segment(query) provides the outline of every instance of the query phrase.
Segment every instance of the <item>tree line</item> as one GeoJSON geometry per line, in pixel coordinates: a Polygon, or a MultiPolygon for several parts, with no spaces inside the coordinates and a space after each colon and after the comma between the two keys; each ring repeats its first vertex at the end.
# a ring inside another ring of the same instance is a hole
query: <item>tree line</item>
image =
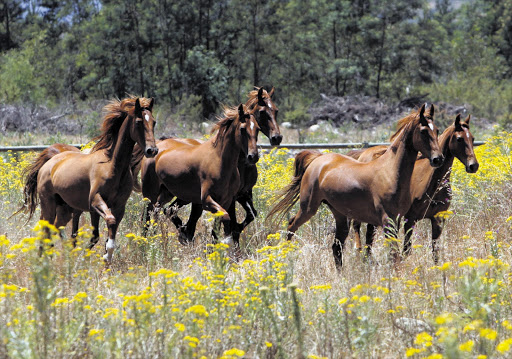
{"type": "Polygon", "coordinates": [[[458,3],[447,0],[227,0],[3,0],[0,4],[0,101],[4,103],[45,103],[74,102],[94,98],[122,97],[129,93],[155,97],[169,104],[197,102],[204,118],[216,113],[219,103],[236,103],[244,100],[244,94],[255,86],[276,86],[280,106],[287,111],[306,107],[322,93],[339,96],[361,94],[395,101],[416,94],[428,92],[432,101],[446,100],[471,103],[483,116],[507,123],[512,89],[509,83],[512,75],[512,2],[503,0],[470,0],[458,3]]]}

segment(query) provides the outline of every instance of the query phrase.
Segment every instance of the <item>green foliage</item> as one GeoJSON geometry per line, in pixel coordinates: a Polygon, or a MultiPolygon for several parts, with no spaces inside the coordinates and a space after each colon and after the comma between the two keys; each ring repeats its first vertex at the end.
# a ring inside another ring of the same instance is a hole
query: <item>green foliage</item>
{"type": "Polygon", "coordinates": [[[32,60],[34,56],[34,50],[31,46],[20,50],[12,50],[2,56],[0,64],[0,101],[10,103],[30,103],[35,104],[45,102],[46,92],[42,80],[36,74],[36,70],[32,64],[32,60]]]}
{"type": "Polygon", "coordinates": [[[174,106],[188,96],[200,96],[200,118],[208,118],[217,113],[220,103],[239,104],[244,93],[256,86],[274,86],[285,96],[301,103],[280,104],[282,111],[292,110],[291,120],[306,116],[305,109],[319,94],[340,95],[360,94],[381,97],[393,101],[428,92],[434,101],[454,101],[472,105],[474,113],[506,125],[510,123],[510,87],[507,82],[512,75],[512,47],[509,40],[512,33],[512,5],[506,0],[464,2],[456,9],[449,0],[413,0],[310,1],[298,0],[273,1],[129,0],[74,0],[34,2],[24,8],[18,2],[10,0],[0,4],[0,101],[10,103],[23,102],[36,103],[84,100],[96,98],[123,97],[128,93],[155,97],[174,106]]]}

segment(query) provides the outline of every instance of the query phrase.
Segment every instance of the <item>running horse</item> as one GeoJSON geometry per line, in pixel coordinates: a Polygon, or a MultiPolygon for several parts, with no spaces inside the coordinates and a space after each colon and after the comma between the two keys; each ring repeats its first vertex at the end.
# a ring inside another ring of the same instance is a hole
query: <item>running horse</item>
{"type": "Polygon", "coordinates": [[[193,203],[193,211],[199,209],[199,217],[203,209],[214,213],[221,212],[220,220],[224,226],[225,242],[231,245],[233,226],[231,222],[237,220],[225,209],[230,207],[240,187],[240,174],[238,170],[238,157],[243,156],[250,163],[255,163],[258,159],[257,139],[259,128],[254,115],[247,113],[242,104],[237,108],[225,108],[224,115],[215,126],[216,134],[206,142],[197,144],[178,139],[166,139],[165,150],[161,151],[154,161],[154,172],[159,182],[159,186],[152,192],[153,196],[157,194],[156,200],[149,198],[158,207],[170,201],[175,197],[183,204],[193,203]]]}
{"type": "MultiPolygon", "coordinates": [[[[428,159],[421,157],[416,160],[412,176],[410,192],[413,202],[407,213],[402,217],[405,219],[404,228],[405,235],[403,253],[409,256],[411,249],[411,241],[412,231],[417,222],[423,219],[430,219],[432,228],[432,247],[434,263],[438,262],[439,255],[437,242],[442,232],[442,219],[435,215],[449,209],[452,195],[450,181],[451,168],[456,157],[464,166],[467,173],[476,173],[479,167],[473,146],[474,139],[469,127],[470,115],[463,122],[459,113],[452,124],[439,137],[439,144],[445,159],[442,166],[434,169],[429,164],[428,159]]],[[[347,154],[362,162],[368,162],[380,156],[386,150],[386,146],[377,146],[361,151],[352,151],[347,154]]],[[[370,253],[375,227],[369,223],[367,228],[366,239],[366,250],[370,253]]],[[[354,221],[353,225],[355,232],[356,248],[362,250],[360,235],[360,222],[354,221]]]]}
{"type": "MultiPolygon", "coordinates": [[[[234,242],[238,243],[240,233],[257,217],[257,212],[254,206],[252,190],[257,181],[258,175],[256,164],[257,158],[248,160],[242,153],[238,158],[238,169],[240,173],[240,187],[235,197],[236,201],[240,203],[246,214],[245,219],[239,224],[235,220],[231,221],[234,242]]],[[[249,113],[253,114],[262,133],[269,138],[271,145],[279,145],[283,139],[276,120],[278,112],[278,108],[272,100],[274,88],[269,92],[260,88],[250,92],[245,105],[249,113]]],[[[145,224],[144,231],[148,230],[147,225],[150,215],[154,208],[160,187],[155,171],[155,159],[144,158],[135,150],[134,155],[134,178],[141,170],[142,186],[136,182],[135,190],[140,191],[150,200],[145,211],[145,224]]],[[[184,226],[174,210],[171,219],[179,231],[179,241],[185,244],[192,241],[194,235],[197,222],[202,212],[202,206],[198,204],[193,204],[188,222],[184,226]]],[[[190,139],[163,138],[157,145],[160,151],[164,150],[173,145],[177,140],[190,145],[200,145],[201,141],[190,139]]],[[[228,208],[231,218],[236,218],[235,203],[228,208]]],[[[178,208],[188,204],[178,199],[174,203],[178,208]]]]}
{"type": "MultiPolygon", "coordinates": [[[[89,247],[93,247],[99,239],[99,222],[100,216],[107,222],[108,238],[105,245],[106,253],[104,257],[107,264],[111,264],[115,243],[115,238],[118,226],[124,215],[125,206],[133,187],[132,175],[130,166],[133,149],[136,142],[142,149],[146,157],[154,157],[158,152],[154,137],[155,120],[152,115],[153,99],[131,97],[121,100],[113,100],[103,108],[105,113],[100,135],[96,138],[97,142],[89,154],[73,151],[60,152],[32,170],[38,171],[37,182],[24,194],[30,198],[35,198],[34,190],[39,198],[41,209],[41,218],[48,221],[58,227],[66,225],[74,214],[86,211],[90,212],[93,234],[89,247]]],[[[36,201],[30,201],[28,211],[33,214],[35,210],[36,201]]]]}
{"type": "MultiPolygon", "coordinates": [[[[29,216],[28,221],[32,218],[36,208],[39,203],[37,195],[37,178],[41,167],[50,159],[59,153],[67,151],[80,152],[80,150],[76,147],[71,145],[60,143],[51,145],[44,149],[29,166],[25,167],[22,173],[22,177],[25,181],[25,184],[23,192],[24,196],[24,203],[13,215],[13,216],[23,212],[29,216]]],[[[80,211],[73,212],[72,238],[76,238],[79,225],[79,219],[82,212],[80,211]]],[[[74,240],[72,245],[76,246],[76,241],[74,240]]]]}
{"type": "Polygon", "coordinates": [[[438,131],[433,122],[434,106],[427,112],[424,105],[418,110],[413,112],[399,121],[397,132],[392,136],[392,143],[382,156],[368,163],[362,163],[350,157],[334,153],[324,154],[314,151],[300,151],[295,158],[295,173],[291,183],[280,194],[281,199],[270,211],[267,218],[277,217],[282,219],[298,200],[300,205],[298,212],[288,223],[288,241],[292,238],[295,231],[315,214],[322,203],[326,203],[334,216],[336,224],[335,238],[332,248],[336,266],[339,271],[342,266],[342,253],[349,230],[348,217],[387,228],[389,221],[408,210],[412,202],[409,190],[412,173],[418,152],[429,159],[429,164],[433,167],[441,167],[444,158],[439,148],[437,135],[438,131]]]}

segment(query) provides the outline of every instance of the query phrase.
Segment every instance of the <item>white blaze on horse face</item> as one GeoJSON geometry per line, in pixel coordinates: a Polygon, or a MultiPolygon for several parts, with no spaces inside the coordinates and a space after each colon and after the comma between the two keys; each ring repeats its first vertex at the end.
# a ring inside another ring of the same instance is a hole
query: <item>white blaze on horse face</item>
{"type": "Polygon", "coordinates": [[[149,121],[149,116],[147,113],[145,116],[145,119],[148,123],[149,121]]]}
{"type": "Polygon", "coordinates": [[[429,123],[428,125],[431,130],[434,131],[434,127],[432,123],[429,123]]]}
{"type": "Polygon", "coordinates": [[[253,130],[254,130],[254,122],[251,121],[250,124],[250,129],[253,130]]]}

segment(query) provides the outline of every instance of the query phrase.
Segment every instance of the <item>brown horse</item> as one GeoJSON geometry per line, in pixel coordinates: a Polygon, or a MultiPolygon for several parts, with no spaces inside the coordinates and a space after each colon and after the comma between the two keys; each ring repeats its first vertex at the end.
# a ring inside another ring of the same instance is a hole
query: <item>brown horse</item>
{"type": "MultiPolygon", "coordinates": [[[[427,158],[420,157],[415,164],[412,176],[410,192],[413,202],[407,213],[403,216],[405,220],[404,229],[405,233],[404,246],[404,255],[410,255],[412,230],[417,222],[422,219],[427,218],[431,220],[432,230],[432,246],[434,262],[438,262],[438,248],[437,243],[442,231],[442,219],[436,216],[439,212],[448,210],[452,195],[450,181],[451,168],[456,157],[465,165],[466,172],[471,173],[477,172],[479,165],[474,152],[473,146],[474,138],[469,129],[470,115],[462,122],[459,114],[452,125],[447,128],[439,137],[439,144],[445,159],[442,166],[434,169],[429,165],[427,158]]],[[[352,151],[352,157],[362,162],[368,162],[381,155],[386,150],[386,146],[377,146],[358,153],[352,151]]],[[[366,241],[366,247],[369,252],[373,242],[375,227],[369,224],[367,228],[366,241]]],[[[361,250],[360,230],[361,222],[354,221],[353,225],[355,230],[356,248],[361,250]]]]}
{"type": "MultiPolygon", "coordinates": [[[[115,245],[115,237],[118,226],[124,215],[125,207],[133,186],[130,163],[135,142],[144,150],[144,156],[153,157],[158,153],[153,134],[155,122],[152,115],[153,99],[131,97],[121,100],[113,100],[104,107],[105,114],[100,136],[96,137],[98,141],[89,154],[66,151],[52,157],[38,168],[37,182],[26,195],[34,199],[33,191],[37,191],[41,207],[41,218],[59,227],[67,224],[73,213],[90,211],[93,233],[90,248],[99,240],[99,220],[100,216],[106,221],[108,229],[108,237],[104,259],[110,265],[115,245]]],[[[30,213],[34,213],[36,202],[32,201],[29,207],[30,213]]]]}
{"type": "MultiPolygon", "coordinates": [[[[274,88],[269,92],[260,88],[250,92],[245,105],[249,113],[254,115],[260,129],[269,139],[272,145],[280,145],[282,138],[277,121],[278,108],[272,100],[274,88]]],[[[241,223],[231,222],[233,235],[233,239],[237,244],[240,234],[247,225],[258,215],[253,203],[253,195],[252,190],[257,181],[258,175],[256,164],[257,159],[246,160],[243,154],[239,157],[238,169],[240,173],[240,187],[236,195],[235,200],[240,203],[247,215],[241,223]]],[[[134,163],[139,159],[143,161],[134,172],[135,178],[141,167],[143,169],[141,174],[143,185],[136,184],[136,190],[142,190],[144,196],[151,200],[145,211],[145,224],[149,219],[150,214],[154,209],[154,204],[159,192],[158,179],[154,171],[155,159],[147,159],[134,152],[134,163]]],[[[202,212],[202,207],[198,205],[192,205],[192,210],[187,224],[183,226],[179,217],[174,214],[171,218],[176,227],[180,229],[179,239],[183,243],[190,242],[193,238],[197,222],[202,212]]],[[[191,145],[200,145],[201,141],[190,139],[172,139],[169,143],[166,139],[157,143],[157,147],[162,151],[177,141],[184,142],[191,145]]],[[[229,210],[231,217],[236,218],[234,202],[229,210]]],[[[178,199],[175,203],[179,208],[187,203],[178,199]]]]}
{"type": "MultiPolygon", "coordinates": [[[[173,197],[177,197],[182,204],[190,203],[195,204],[192,210],[203,209],[213,213],[222,212],[220,219],[224,226],[225,237],[229,244],[232,239],[231,234],[232,230],[231,217],[226,210],[232,203],[236,194],[240,187],[240,175],[238,169],[238,157],[243,153],[246,160],[254,163],[258,158],[257,138],[259,127],[253,115],[247,114],[244,110],[244,105],[239,105],[238,112],[233,108],[225,108],[223,117],[216,125],[217,133],[206,142],[199,144],[192,144],[185,141],[172,139],[166,140],[166,148],[156,157],[154,171],[159,181],[160,185],[156,192],[152,185],[150,193],[145,191],[145,186],[143,180],[143,194],[158,206],[169,202],[173,197]],[[157,194],[156,202],[153,198],[157,194]]],[[[145,178],[145,172],[141,175],[145,178]]]]}
{"type": "MultiPolygon", "coordinates": [[[[23,171],[22,176],[25,180],[24,192],[24,203],[20,209],[12,215],[15,215],[23,212],[29,215],[29,220],[31,219],[38,204],[39,204],[37,196],[37,178],[39,171],[43,164],[56,155],[62,152],[70,151],[77,152],[81,152],[77,147],[67,144],[57,143],[52,145],[51,145],[42,151],[31,165],[27,166],[23,171]]],[[[81,211],[73,211],[72,238],[76,238],[78,230],[81,211]]]]}
{"type": "Polygon", "coordinates": [[[341,270],[344,244],[349,231],[348,218],[386,227],[390,220],[407,211],[412,202],[409,190],[413,168],[418,151],[428,158],[431,166],[438,167],[442,165],[444,159],[437,140],[437,129],[433,123],[434,106],[426,113],[424,104],[420,110],[412,113],[399,121],[399,129],[395,134],[391,145],[382,156],[368,163],[362,163],[343,155],[332,153],[326,154],[310,151],[302,151],[295,156],[295,174],[291,184],[280,194],[282,198],[270,211],[268,217],[279,215],[281,219],[293,206],[298,200],[300,205],[298,213],[288,222],[288,239],[290,240],[297,229],[314,215],[322,203],[326,203],[335,217],[336,225],[335,239],[332,248],[337,268],[341,270]]]}

